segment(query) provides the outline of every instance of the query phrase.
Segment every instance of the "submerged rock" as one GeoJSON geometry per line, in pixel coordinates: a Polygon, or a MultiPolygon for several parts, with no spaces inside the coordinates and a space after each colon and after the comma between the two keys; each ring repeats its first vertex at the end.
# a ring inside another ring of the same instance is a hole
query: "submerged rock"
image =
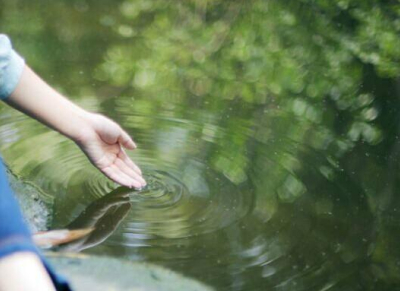
{"type": "Polygon", "coordinates": [[[48,253],[47,256],[56,269],[63,275],[69,278],[71,284],[74,290],[79,291],[95,290],[100,291],[178,291],[212,291],[213,289],[201,283],[164,268],[145,263],[137,263],[106,257],[101,257],[85,255],[61,255],[53,253],[48,253]]]}

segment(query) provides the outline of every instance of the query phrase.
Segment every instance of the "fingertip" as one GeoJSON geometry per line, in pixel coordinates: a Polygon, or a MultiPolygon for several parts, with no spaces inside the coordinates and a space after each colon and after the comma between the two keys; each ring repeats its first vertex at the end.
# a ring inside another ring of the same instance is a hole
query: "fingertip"
{"type": "Polygon", "coordinates": [[[134,181],[133,186],[136,190],[140,190],[143,186],[142,187],[141,183],[135,182],[134,181]]]}
{"type": "Polygon", "coordinates": [[[128,148],[133,150],[134,149],[138,148],[137,147],[137,146],[131,139],[130,142],[128,144],[128,148]]]}
{"type": "Polygon", "coordinates": [[[146,186],[147,183],[146,182],[142,177],[139,177],[139,182],[140,182],[142,187],[146,186]]]}

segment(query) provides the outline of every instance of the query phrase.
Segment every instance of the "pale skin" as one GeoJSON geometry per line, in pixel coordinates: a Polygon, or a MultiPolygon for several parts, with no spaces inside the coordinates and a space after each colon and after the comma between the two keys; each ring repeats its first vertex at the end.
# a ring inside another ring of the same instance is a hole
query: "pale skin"
{"type": "MultiPolygon", "coordinates": [[[[115,122],[101,115],[89,112],[76,105],[57,92],[36,75],[29,67],[25,66],[20,80],[15,90],[6,101],[9,105],[36,119],[74,141],[86,155],[93,165],[98,168],[101,172],[116,183],[132,188],[139,188],[144,187],[146,183],[139,168],[126,154],[125,149],[132,150],[137,148],[131,137],[115,122]]],[[[39,258],[31,253],[19,253],[0,260],[0,291],[54,291],[55,289],[39,258]]]]}

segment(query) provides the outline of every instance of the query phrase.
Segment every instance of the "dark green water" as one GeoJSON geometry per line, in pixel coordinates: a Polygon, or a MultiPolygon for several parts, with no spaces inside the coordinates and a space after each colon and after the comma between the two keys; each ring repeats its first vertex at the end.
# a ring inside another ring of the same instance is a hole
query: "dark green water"
{"type": "Polygon", "coordinates": [[[49,82],[85,108],[103,113],[119,122],[134,138],[140,148],[129,154],[143,170],[149,183],[148,188],[125,195],[127,189],[118,188],[95,170],[72,142],[4,106],[0,107],[0,149],[13,171],[39,186],[53,198],[52,228],[95,226],[96,230],[92,236],[66,248],[131,260],[157,263],[209,284],[219,290],[400,290],[400,200],[398,195],[400,146],[400,7],[398,1],[274,1],[144,1],[32,1],[0,0],[0,31],[8,33],[29,64],[49,82]]]}

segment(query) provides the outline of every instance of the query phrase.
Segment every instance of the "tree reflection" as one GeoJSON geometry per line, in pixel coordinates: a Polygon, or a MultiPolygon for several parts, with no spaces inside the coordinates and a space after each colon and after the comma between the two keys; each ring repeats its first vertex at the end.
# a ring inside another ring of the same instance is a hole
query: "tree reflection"
{"type": "MultiPolygon", "coordinates": [[[[244,236],[245,231],[232,226],[221,240],[227,243],[227,249],[217,248],[222,253],[236,253],[242,260],[255,259],[276,244],[283,257],[296,247],[294,234],[312,237],[296,251],[294,257],[307,253],[311,262],[324,262],[318,255],[312,255],[314,249],[336,254],[327,270],[346,269],[342,282],[349,282],[350,274],[366,281],[368,286],[379,286],[381,291],[400,283],[398,261],[400,254],[396,251],[400,201],[397,197],[399,146],[399,76],[400,72],[399,5],[394,1],[327,1],[323,0],[279,1],[175,1],[149,0],[46,2],[46,8],[38,9],[36,4],[28,1],[0,0],[2,30],[12,35],[17,47],[42,74],[86,106],[98,109],[118,120],[134,134],[143,148],[143,163],[154,157],[160,168],[172,164],[183,168],[191,157],[207,164],[195,175],[202,176],[209,168],[255,196],[254,207],[246,225],[259,225],[250,231],[262,250],[257,253],[250,239],[240,244],[231,241],[244,236]],[[282,229],[282,234],[274,236],[273,230],[282,229]],[[275,238],[279,243],[270,240],[261,232],[275,238]],[[290,214],[296,216],[291,227],[290,214]],[[366,279],[370,274],[378,283],[366,279]],[[28,27],[19,19],[27,19],[28,27]],[[354,268],[363,270],[354,275],[354,268]],[[275,227],[265,227],[271,221],[275,227]],[[354,264],[347,270],[345,264],[354,264]]],[[[33,122],[25,122],[21,127],[16,117],[7,117],[2,108],[2,140],[10,137],[10,131],[18,131],[19,139],[10,143],[1,141],[5,156],[15,170],[37,182],[47,191],[56,192],[60,186],[80,192],[80,186],[95,175],[84,167],[71,144],[61,143],[58,136],[46,133],[33,122]],[[33,132],[36,143],[49,143],[41,152],[31,150],[33,132]],[[63,166],[50,159],[57,155],[64,155],[63,166]],[[39,178],[39,174],[57,183],[51,185],[39,178]],[[28,163],[25,157],[31,157],[37,163],[28,163]],[[68,168],[67,159],[77,162],[68,168]]],[[[64,192],[55,215],[57,224],[66,221],[63,209],[72,208],[77,199],[67,199],[64,192]]],[[[245,275],[225,279],[235,285],[238,291],[255,274],[252,269],[245,275]]],[[[266,278],[275,273],[280,266],[262,265],[261,277],[266,278]]],[[[282,265],[289,266],[295,259],[287,259],[282,265]]],[[[154,258],[154,252],[145,250],[149,258],[154,258]]],[[[186,230],[183,223],[175,227],[186,230]]],[[[193,249],[201,247],[192,241],[193,249]]],[[[203,242],[214,238],[206,237],[203,242]]]]}

